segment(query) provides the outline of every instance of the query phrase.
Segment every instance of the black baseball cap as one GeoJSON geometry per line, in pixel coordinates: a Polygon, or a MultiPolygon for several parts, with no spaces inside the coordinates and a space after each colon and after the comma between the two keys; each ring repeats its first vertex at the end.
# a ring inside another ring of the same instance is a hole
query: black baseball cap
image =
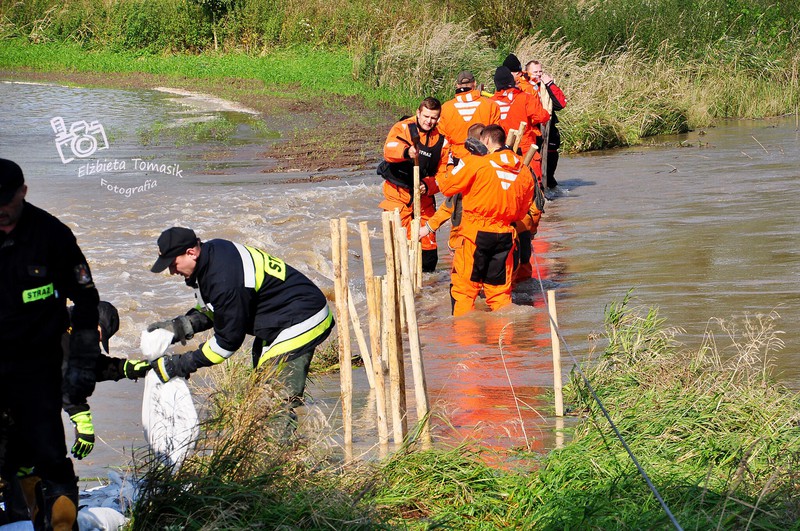
{"type": "Polygon", "coordinates": [[[10,203],[19,189],[24,183],[23,173],[19,165],[10,160],[0,158],[0,206],[10,203]]]}
{"type": "Polygon", "coordinates": [[[195,247],[199,241],[194,231],[190,229],[181,227],[171,227],[161,233],[157,241],[159,249],[159,257],[151,268],[152,272],[157,273],[161,272],[167,268],[175,258],[186,253],[187,249],[195,247]]]}
{"type": "Polygon", "coordinates": [[[109,353],[109,340],[119,329],[119,316],[118,311],[111,303],[104,301],[100,301],[98,305],[99,319],[99,325],[101,332],[101,343],[106,353],[109,353]]]}

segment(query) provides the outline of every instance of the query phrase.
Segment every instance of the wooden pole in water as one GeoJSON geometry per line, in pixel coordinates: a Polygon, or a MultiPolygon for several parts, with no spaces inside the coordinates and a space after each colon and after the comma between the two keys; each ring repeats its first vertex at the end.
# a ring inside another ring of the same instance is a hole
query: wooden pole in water
{"type": "Polygon", "coordinates": [[[527,125],[526,122],[520,122],[520,125],[512,147],[512,150],[516,153],[519,148],[520,143],[525,130],[527,125]]]}
{"type": "Polygon", "coordinates": [[[397,445],[402,444],[408,430],[407,423],[402,341],[399,333],[397,315],[399,303],[397,296],[397,271],[394,264],[399,250],[395,248],[391,221],[392,213],[385,211],[382,215],[384,244],[386,268],[386,285],[383,291],[384,309],[385,316],[384,321],[387,332],[390,384],[390,393],[392,404],[393,441],[397,445]]]}
{"type": "Polygon", "coordinates": [[[348,370],[350,366],[348,310],[347,309],[345,282],[342,269],[342,247],[346,248],[346,244],[342,244],[341,220],[334,219],[330,220],[335,294],[339,337],[338,346],[340,370],[340,380],[344,441],[345,461],[349,463],[352,459],[352,377],[348,370]]]}
{"type": "Polygon", "coordinates": [[[523,160],[523,164],[530,166],[531,163],[533,159],[538,148],[534,143],[528,150],[525,155],[523,160]]]}
{"type": "Polygon", "coordinates": [[[420,178],[420,172],[418,164],[415,164],[413,174],[414,183],[413,204],[413,216],[411,228],[411,263],[414,267],[411,269],[410,273],[415,293],[421,288],[421,244],[419,240],[419,236],[421,225],[421,209],[420,178]]]}
{"type": "Polygon", "coordinates": [[[541,163],[542,179],[544,188],[548,187],[547,173],[548,161],[548,151],[551,120],[548,120],[542,127],[542,150],[541,157],[542,159],[541,163]]]}
{"type": "Polygon", "coordinates": [[[388,448],[388,425],[386,417],[386,408],[385,385],[383,366],[381,358],[379,309],[378,305],[379,301],[376,292],[376,279],[374,275],[371,248],[369,240],[368,224],[365,220],[359,223],[361,239],[368,312],[368,319],[370,338],[370,350],[372,354],[372,364],[373,378],[375,385],[377,422],[380,447],[380,456],[385,458],[388,448]]]}
{"type": "Polygon", "coordinates": [[[414,287],[411,280],[413,278],[412,267],[408,260],[408,255],[406,251],[406,234],[400,219],[399,213],[395,213],[394,224],[397,245],[401,257],[402,279],[402,292],[405,304],[406,318],[408,333],[408,338],[414,383],[417,417],[420,424],[420,436],[422,449],[429,449],[432,444],[430,428],[429,407],[423,362],[421,352],[414,297],[414,287]]]}
{"type": "Polygon", "coordinates": [[[348,286],[348,306],[350,319],[356,338],[370,388],[375,389],[374,377],[370,350],[367,344],[365,335],[354,302],[352,292],[348,286]]]}
{"type": "Polygon", "coordinates": [[[555,290],[547,290],[549,318],[550,317],[551,338],[553,353],[554,394],[555,396],[555,413],[557,417],[563,417],[564,412],[563,405],[563,397],[560,350],[560,345],[557,328],[558,324],[555,295],[555,290]]]}
{"type": "Polygon", "coordinates": [[[517,131],[516,129],[509,129],[509,130],[506,136],[506,146],[513,149],[513,145],[514,145],[516,139],[517,131]]]}

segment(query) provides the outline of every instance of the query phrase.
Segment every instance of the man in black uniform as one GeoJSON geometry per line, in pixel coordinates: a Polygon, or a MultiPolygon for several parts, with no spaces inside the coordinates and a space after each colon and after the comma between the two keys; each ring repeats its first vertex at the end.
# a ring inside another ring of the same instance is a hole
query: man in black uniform
{"type": "Polygon", "coordinates": [[[0,159],[0,338],[5,352],[0,359],[0,411],[6,411],[12,426],[0,475],[15,474],[21,464],[32,464],[41,478],[42,515],[33,522],[37,529],[70,530],[75,525],[78,499],[77,479],[66,449],[65,436],[60,414],[62,403],[62,336],[70,325],[65,300],[70,299],[74,303],[69,363],[63,375],[63,391],[72,403],[82,403],[94,391],[96,359],[99,354],[98,309],[99,298],[87,263],[70,229],[53,216],[25,201],[27,189],[21,168],[10,160],[0,159]]]}
{"type": "Polygon", "coordinates": [[[198,307],[175,319],[151,324],[147,330],[162,328],[173,332],[173,342],[189,340],[196,332],[214,328],[214,337],[194,351],[184,354],[163,356],[152,363],[153,369],[164,383],[175,376],[186,377],[200,368],[223,362],[241,346],[247,333],[255,336],[252,352],[253,368],[281,363],[283,367],[277,376],[286,393],[289,428],[296,426],[293,408],[302,405],[306,379],[315,348],[327,338],[335,322],[323,292],[307,277],[281,260],[259,249],[220,239],[201,242],[190,228],[173,227],[164,231],[158,239],[159,257],[150,270],[157,273],[169,268],[170,274],[183,276],[187,285],[198,290],[198,307]]]}

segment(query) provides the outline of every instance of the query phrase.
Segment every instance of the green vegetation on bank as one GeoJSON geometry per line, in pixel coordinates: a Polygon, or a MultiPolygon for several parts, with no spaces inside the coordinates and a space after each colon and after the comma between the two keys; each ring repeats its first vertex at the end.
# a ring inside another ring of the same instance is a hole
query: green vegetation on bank
{"type": "MultiPolygon", "coordinates": [[[[383,462],[343,465],[325,443],[330,435],[312,414],[302,422],[302,438],[288,445],[279,444],[271,435],[275,410],[263,389],[263,375],[252,375],[243,364],[229,364],[219,374],[199,449],[176,474],[150,465],[145,490],[134,511],[133,528],[230,529],[434,529],[669,529],[671,524],[576,375],[565,389],[567,398],[584,416],[566,447],[544,456],[523,453],[501,456],[463,447],[420,452],[411,444],[383,462]],[[515,467],[504,471],[487,464],[510,461],[515,467]]],[[[605,336],[597,340],[598,354],[586,373],[626,440],[684,529],[799,529],[800,493],[797,488],[800,449],[800,397],[770,380],[769,359],[782,346],[773,315],[710,323],[705,344],[696,352],[683,351],[677,341],[679,330],[668,328],[655,310],[630,308],[628,299],[607,308],[605,336]]]]}
{"type": "Polygon", "coordinates": [[[645,136],[683,132],[728,117],[763,117],[795,112],[800,100],[800,4],[765,0],[707,0],[698,4],[666,0],[573,0],[563,3],[505,2],[498,0],[436,3],[422,0],[380,1],[322,0],[277,2],[261,0],[35,0],[23,2],[0,0],[0,67],[93,70],[108,72],[140,71],[200,78],[259,79],[281,91],[294,86],[325,93],[362,96],[369,101],[391,102],[409,109],[423,96],[451,97],[453,80],[459,69],[470,68],[490,88],[492,73],[507,52],[513,51],[523,60],[540,59],[567,94],[568,106],[561,114],[564,149],[577,151],[633,144],[645,136]]]}

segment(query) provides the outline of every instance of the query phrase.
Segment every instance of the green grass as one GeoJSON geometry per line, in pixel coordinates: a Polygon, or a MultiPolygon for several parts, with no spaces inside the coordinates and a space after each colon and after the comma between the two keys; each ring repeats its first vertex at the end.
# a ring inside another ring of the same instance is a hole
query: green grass
{"type": "MultiPolygon", "coordinates": [[[[324,442],[330,436],[317,425],[303,431],[308,438],[282,444],[273,436],[276,405],[265,385],[267,375],[255,374],[233,360],[218,370],[199,449],[178,472],[144,462],[147,486],[134,511],[133,528],[230,529],[452,529],[475,530],[514,529],[671,529],[670,521],[599,412],[582,380],[575,376],[565,388],[565,397],[583,416],[567,445],[544,456],[521,452],[502,453],[465,447],[418,451],[412,443],[383,462],[360,463],[344,466],[324,442]]],[[[633,308],[629,297],[607,307],[606,332],[597,341],[592,361],[584,365],[588,377],[625,439],[684,529],[799,529],[800,397],[770,380],[770,358],[782,347],[775,314],[710,321],[704,346],[696,351],[684,351],[678,341],[681,330],[667,326],[656,309],[633,308]]]]}
{"type": "Polygon", "coordinates": [[[244,54],[158,55],[139,55],[129,52],[115,52],[106,50],[88,51],[73,43],[54,43],[31,45],[20,39],[3,40],[0,49],[0,69],[32,67],[39,71],[97,72],[104,73],[144,73],[175,78],[190,78],[211,80],[244,79],[259,80],[276,90],[304,93],[324,93],[342,96],[359,96],[367,102],[390,101],[408,101],[407,97],[396,91],[369,87],[353,80],[353,63],[346,50],[335,51],[306,47],[300,47],[278,50],[266,56],[255,57],[244,54]]]}

